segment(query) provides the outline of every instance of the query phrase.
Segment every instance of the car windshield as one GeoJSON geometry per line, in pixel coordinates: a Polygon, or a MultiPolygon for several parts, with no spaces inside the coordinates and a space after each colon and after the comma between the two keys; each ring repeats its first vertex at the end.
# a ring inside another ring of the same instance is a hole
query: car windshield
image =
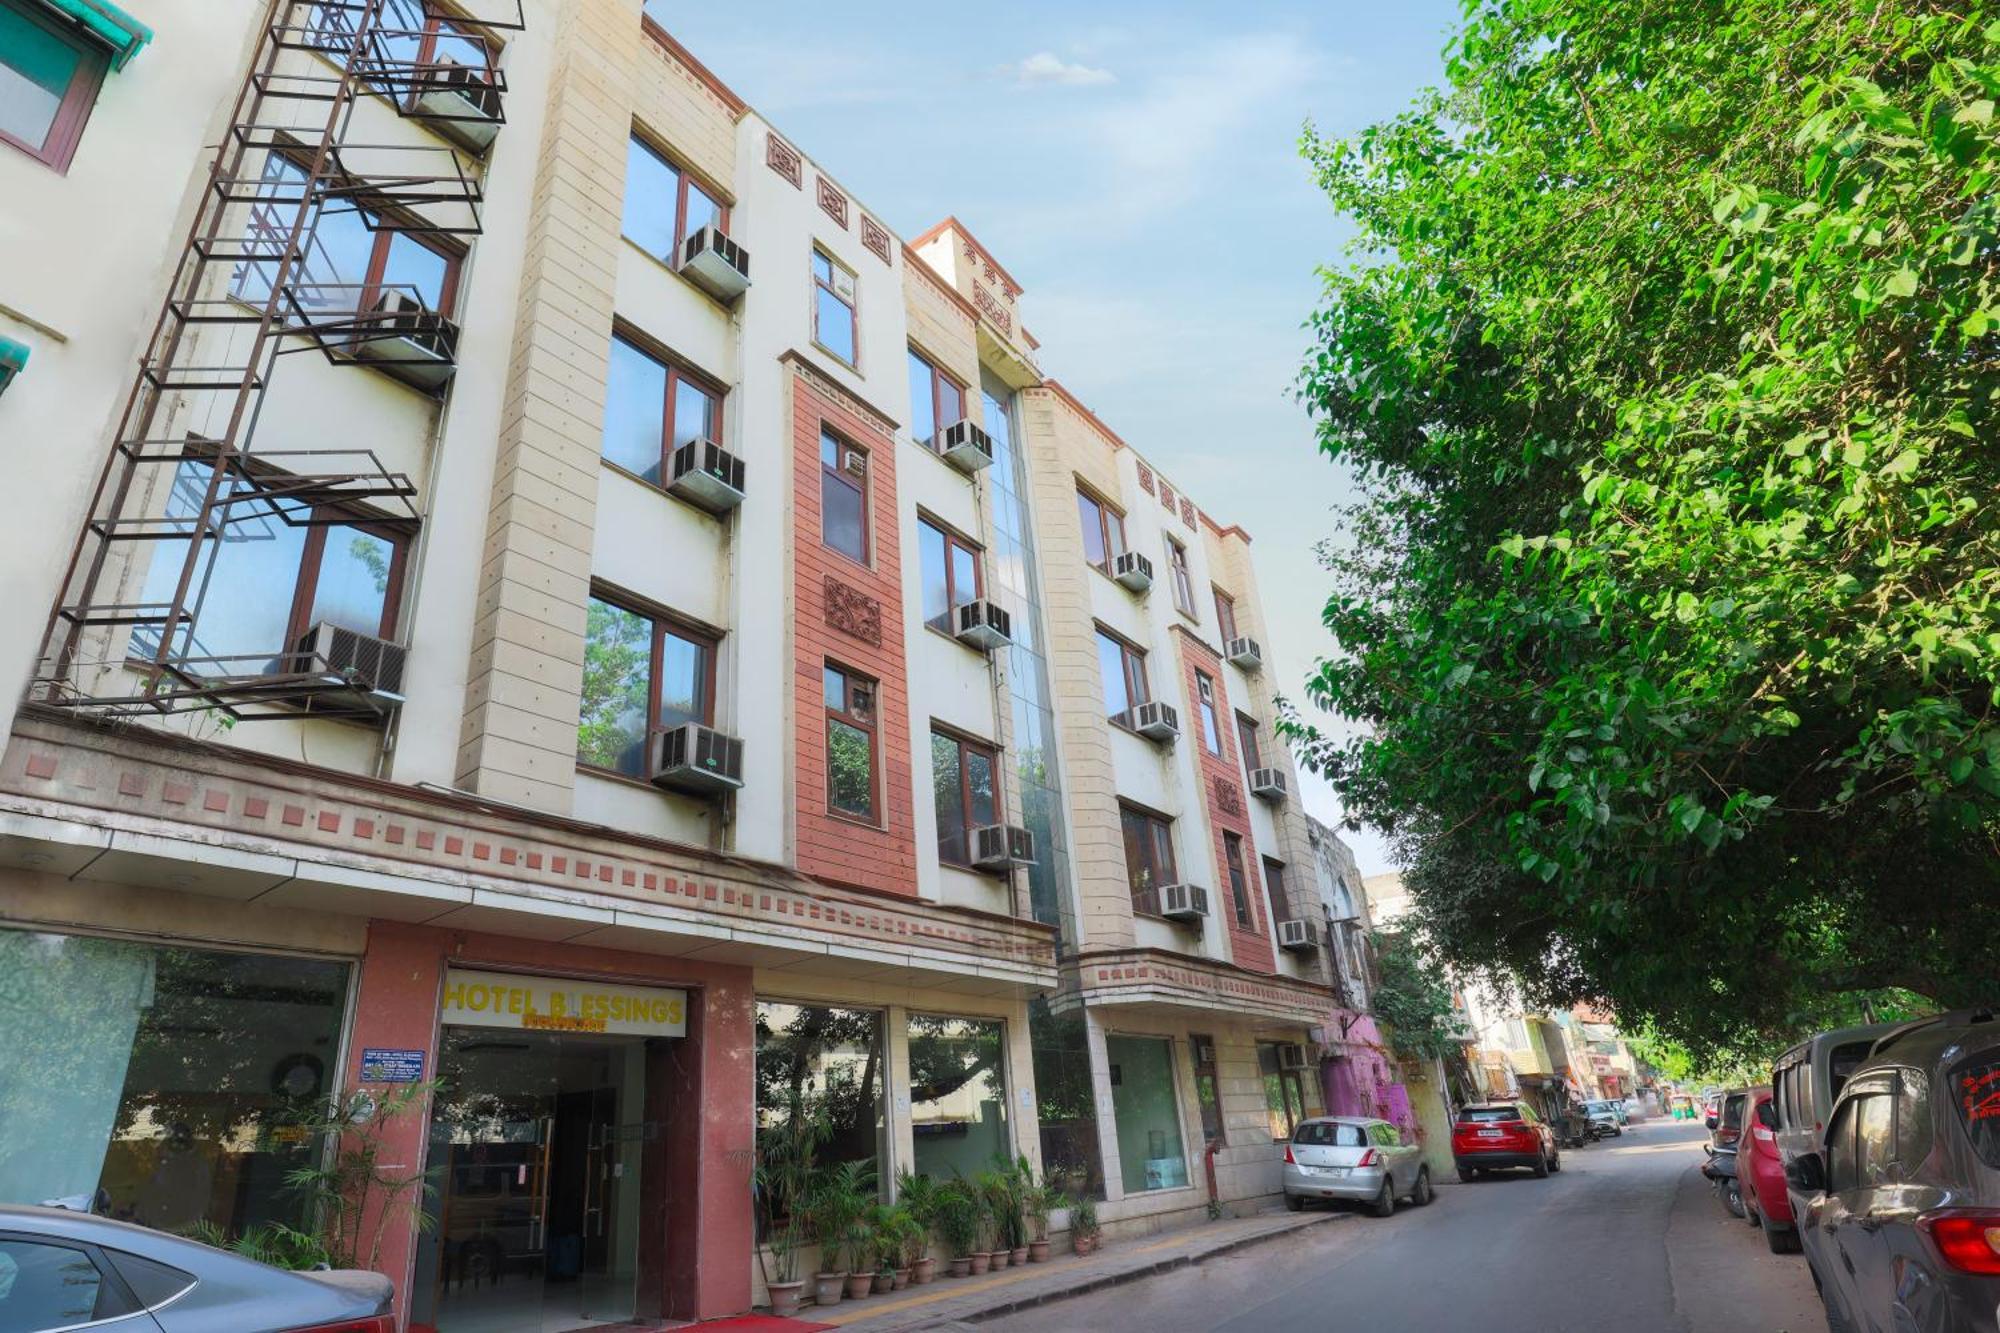
{"type": "Polygon", "coordinates": [[[1515,1106],[1468,1107],[1461,1113],[1460,1120],[1465,1123],[1492,1123],[1518,1120],[1522,1118],[1515,1106]]]}
{"type": "Polygon", "coordinates": [[[1359,1147],[1365,1144],[1365,1130],[1360,1126],[1342,1123],[1309,1121],[1299,1126],[1292,1141],[1299,1146],[1329,1147],[1359,1147]]]}

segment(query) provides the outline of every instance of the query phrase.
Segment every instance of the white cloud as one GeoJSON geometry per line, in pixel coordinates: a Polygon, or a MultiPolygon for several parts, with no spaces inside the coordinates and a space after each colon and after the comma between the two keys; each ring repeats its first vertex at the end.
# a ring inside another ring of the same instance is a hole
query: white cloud
{"type": "Polygon", "coordinates": [[[1052,52],[1043,51],[1032,54],[1016,64],[1005,67],[1007,72],[1022,86],[1049,85],[1075,87],[1101,85],[1116,82],[1116,76],[1109,70],[1093,67],[1077,62],[1066,62],[1052,52]]]}

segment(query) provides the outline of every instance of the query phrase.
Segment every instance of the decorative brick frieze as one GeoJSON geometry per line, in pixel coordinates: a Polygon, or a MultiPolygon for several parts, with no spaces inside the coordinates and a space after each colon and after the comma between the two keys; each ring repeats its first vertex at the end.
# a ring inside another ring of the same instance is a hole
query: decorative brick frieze
{"type": "Polygon", "coordinates": [[[795,188],[802,188],[802,156],[774,133],[766,132],[766,164],[795,188]]]}
{"type": "Polygon", "coordinates": [[[1190,528],[1195,528],[1197,524],[1196,519],[1196,510],[1191,500],[1183,495],[1180,500],[1180,515],[1184,524],[1190,528]]]}
{"type": "Polygon", "coordinates": [[[891,264],[891,237],[887,229],[863,211],[860,215],[860,236],[863,246],[872,253],[885,264],[891,264]]]}
{"type": "Polygon", "coordinates": [[[849,201],[842,191],[825,177],[816,173],[816,195],[818,203],[822,210],[844,230],[849,224],[849,201]]]}
{"type": "Polygon", "coordinates": [[[976,284],[973,289],[973,301],[980,314],[994,324],[1004,335],[1011,336],[1013,328],[1012,315],[996,299],[988,287],[976,284]]]}
{"type": "Polygon", "coordinates": [[[1142,462],[1136,465],[1139,484],[1142,491],[1149,496],[1155,493],[1155,481],[1154,474],[1150,468],[1142,462]]]}
{"type": "Polygon", "coordinates": [[[1251,1011],[1267,1017],[1307,1024],[1320,1023],[1339,1001],[1327,986],[1282,977],[1254,975],[1232,965],[1142,949],[1086,951],[1072,964],[1064,964],[1059,1002],[1079,1000],[1088,1005],[1167,1004],[1205,1010],[1251,1011]]]}

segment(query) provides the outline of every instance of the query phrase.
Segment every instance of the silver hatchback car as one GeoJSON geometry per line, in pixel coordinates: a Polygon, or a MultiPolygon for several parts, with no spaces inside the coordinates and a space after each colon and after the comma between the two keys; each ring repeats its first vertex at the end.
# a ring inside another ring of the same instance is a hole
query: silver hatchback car
{"type": "Polygon", "coordinates": [[[1434,1197],[1428,1169],[1418,1145],[1405,1142],[1402,1131],[1388,1121],[1358,1117],[1320,1117],[1299,1122],[1283,1156],[1283,1186],[1288,1207],[1297,1212],[1310,1200],[1365,1203],[1376,1217],[1390,1217],[1399,1198],[1407,1197],[1414,1206],[1426,1205],[1434,1197]]]}

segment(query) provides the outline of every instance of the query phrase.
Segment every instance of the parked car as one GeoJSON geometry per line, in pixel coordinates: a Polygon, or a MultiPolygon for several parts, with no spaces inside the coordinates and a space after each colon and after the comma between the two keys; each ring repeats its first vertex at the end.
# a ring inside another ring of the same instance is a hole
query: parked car
{"type": "Polygon", "coordinates": [[[1623,1120],[1616,1102],[1600,1099],[1585,1101],[1582,1105],[1585,1114],[1600,1136],[1621,1136],[1623,1131],[1623,1120]]]}
{"type": "Polygon", "coordinates": [[[1419,1145],[1406,1141],[1400,1128],[1384,1120],[1353,1117],[1323,1117],[1304,1120],[1297,1126],[1283,1157],[1283,1184],[1288,1208],[1299,1212],[1310,1199],[1366,1203],[1377,1218],[1391,1216],[1397,1199],[1407,1197],[1414,1206],[1423,1206],[1433,1199],[1432,1183],[1419,1145]]]}
{"type": "MultiPolygon", "coordinates": [[[[1866,1057],[1875,1041],[1892,1029],[1893,1024],[1880,1024],[1821,1033],[1785,1052],[1774,1064],[1772,1082],[1778,1126],[1776,1133],[1781,1164],[1788,1166],[1802,1154],[1820,1152],[1828,1113],[1847,1078],[1866,1057]]],[[[1801,1216],[1810,1198],[1789,1185],[1791,1205],[1795,1216],[1801,1216]]]]}
{"type": "Polygon", "coordinates": [[[1647,1117],[1647,1113],[1644,1103],[1636,1097],[1627,1097],[1620,1103],[1623,1113],[1624,1123],[1631,1124],[1643,1123],[1647,1117]]]}
{"type": "Polygon", "coordinates": [[[1787,1166],[1793,1190],[1811,1198],[1798,1220],[1801,1239],[1832,1330],[1854,1333],[1994,1333],[2000,1301],[2000,1024],[1989,1009],[1948,1014],[1895,1028],[1875,1041],[1871,1055],[1856,1067],[1832,1104],[1821,1148],[1797,1155],[1787,1166]]]}
{"type": "Polygon", "coordinates": [[[1551,1129],[1526,1103],[1497,1102],[1465,1106],[1460,1110],[1451,1130],[1451,1148],[1460,1180],[1467,1182],[1494,1169],[1528,1168],[1539,1178],[1561,1169],[1559,1146],[1551,1129]]]}
{"type": "Polygon", "coordinates": [[[1746,1090],[1730,1090],[1718,1094],[1718,1110],[1704,1121],[1710,1132],[1710,1162],[1701,1169],[1715,1187],[1718,1196],[1732,1215],[1743,1218],[1747,1213],[1737,1172],[1737,1162],[1748,1094],[1746,1090]]]}
{"type": "Polygon", "coordinates": [[[350,1271],[292,1273],[167,1233],[67,1209],[0,1205],[0,1329],[29,1333],[90,1325],[121,1333],[395,1333],[391,1281],[378,1273],[350,1271]]]}
{"type": "Polygon", "coordinates": [[[1741,1201],[1745,1209],[1745,1220],[1761,1229],[1772,1253],[1794,1253],[1798,1248],[1797,1233],[1776,1138],[1777,1121],[1772,1091],[1764,1086],[1749,1090],[1744,1117],[1749,1132],[1739,1139],[1736,1166],[1741,1201]]]}

